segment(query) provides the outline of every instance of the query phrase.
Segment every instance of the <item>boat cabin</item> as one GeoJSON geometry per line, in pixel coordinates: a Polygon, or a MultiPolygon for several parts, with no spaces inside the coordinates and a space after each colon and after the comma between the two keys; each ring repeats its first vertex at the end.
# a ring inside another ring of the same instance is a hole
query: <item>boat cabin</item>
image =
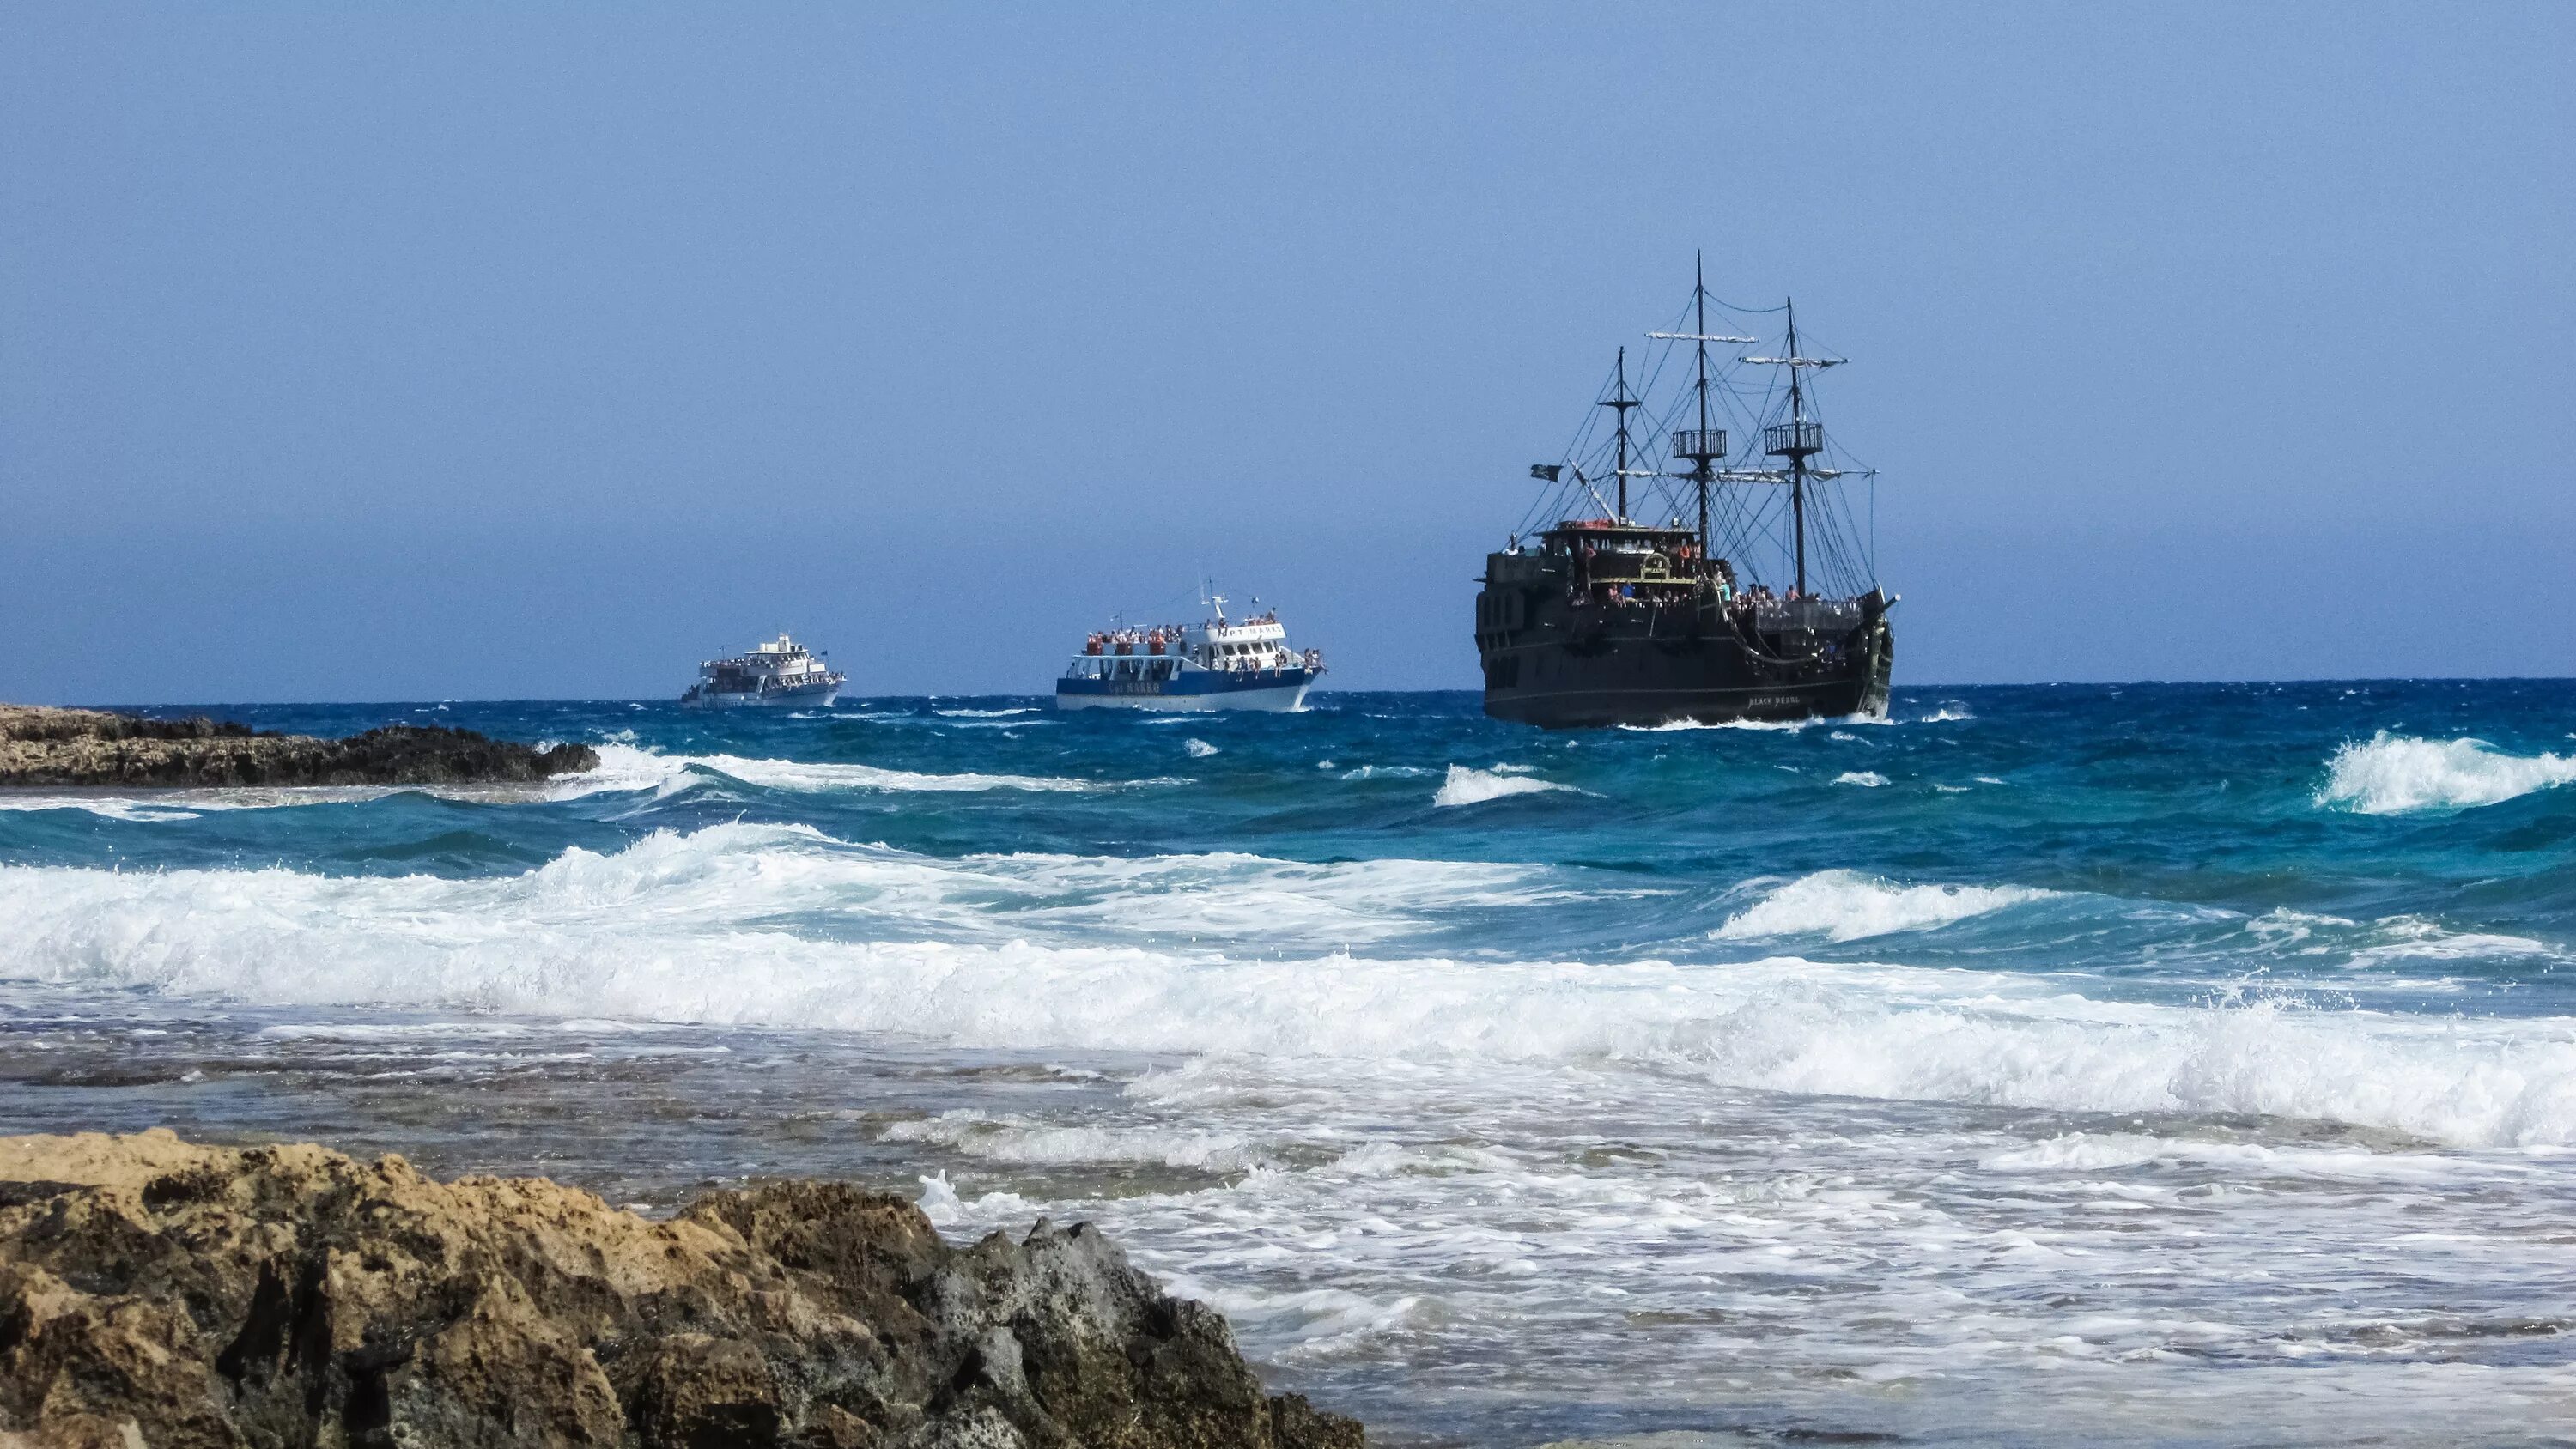
{"type": "Polygon", "coordinates": [[[1607,519],[1566,520],[1540,534],[1537,549],[1522,549],[1522,556],[1536,555],[1543,573],[1562,575],[1576,603],[1609,606],[1643,603],[1678,603],[1688,598],[1704,575],[1731,587],[1734,572],[1725,561],[1704,559],[1697,531],[1678,527],[1654,527],[1607,519]]]}
{"type": "Polygon", "coordinates": [[[699,671],[707,689],[720,693],[754,693],[763,690],[823,682],[832,675],[826,663],[783,633],[775,639],[758,643],[744,655],[703,662],[699,671]]]}

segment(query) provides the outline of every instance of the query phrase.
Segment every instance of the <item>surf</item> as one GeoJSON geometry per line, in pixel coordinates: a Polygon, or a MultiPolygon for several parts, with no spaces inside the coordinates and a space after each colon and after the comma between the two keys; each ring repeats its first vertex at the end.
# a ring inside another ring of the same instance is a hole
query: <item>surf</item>
{"type": "MultiPolygon", "coordinates": [[[[1771,956],[1743,962],[1463,959],[1403,952],[1428,897],[1496,907],[1566,883],[1536,868],[1414,862],[1311,866],[1252,858],[991,857],[955,862],[835,843],[809,827],[740,825],[655,834],[614,855],[576,849],[516,878],[336,877],[279,868],[131,873],[63,867],[0,866],[0,935],[14,943],[1,970],[17,980],[277,1005],[351,1006],[849,1031],[975,1048],[1104,1050],[1267,1059],[1337,1058],[1390,1068],[1415,1059],[1685,1075],[1720,1088],[2067,1111],[2243,1113],[2351,1122],[2465,1147],[2576,1143],[2576,1020],[2561,1016],[2449,1019],[2263,999],[2182,1005],[2091,996],[2062,976],[1771,956]],[[1278,919],[1284,901],[1328,932],[1377,936],[1388,951],[1253,954],[1241,922],[1278,919]],[[1131,919],[1141,903],[1163,911],[1158,938],[1094,945],[1099,922],[1131,919]],[[1224,942],[1191,945],[1193,923],[1224,942]]],[[[1737,936],[1896,936],[2042,899],[2036,892],[1919,887],[1830,873],[1777,887],[1731,920],[1737,936]]]]}

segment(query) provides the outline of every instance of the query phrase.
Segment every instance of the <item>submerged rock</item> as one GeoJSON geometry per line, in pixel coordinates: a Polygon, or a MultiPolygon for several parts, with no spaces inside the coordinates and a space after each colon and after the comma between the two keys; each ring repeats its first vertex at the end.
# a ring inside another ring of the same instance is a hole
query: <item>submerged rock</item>
{"type": "Polygon", "coordinates": [[[706,1195],[669,1222],[653,1222],[544,1179],[428,1179],[395,1155],[365,1164],[313,1145],[234,1149],[191,1145],[159,1129],[138,1135],[0,1138],[0,1444],[276,1446],[542,1446],[1026,1449],[1358,1449],[1360,1424],[1263,1391],[1213,1309],[1167,1296],[1091,1226],[1038,1223],[1018,1242],[999,1232],[957,1250],[909,1200],[834,1183],[784,1182],[706,1195]]]}
{"type": "Polygon", "coordinates": [[[257,731],[200,717],[173,721],[98,711],[0,705],[0,787],[182,787],[532,783],[552,776],[597,768],[598,756],[588,745],[563,744],[547,749],[494,740],[469,730],[413,725],[390,725],[340,740],[257,731]]]}

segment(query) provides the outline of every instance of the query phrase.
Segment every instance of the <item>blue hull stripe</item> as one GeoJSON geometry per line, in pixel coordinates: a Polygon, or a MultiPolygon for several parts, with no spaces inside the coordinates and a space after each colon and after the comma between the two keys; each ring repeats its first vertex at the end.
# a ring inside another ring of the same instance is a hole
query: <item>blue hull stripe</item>
{"type": "Polygon", "coordinates": [[[1243,671],[1191,670],[1169,680],[1107,678],[1103,679],[1060,677],[1055,687],[1058,695],[1173,697],[1223,695],[1243,692],[1276,690],[1308,683],[1314,678],[1314,671],[1301,668],[1275,671],[1243,671]]]}

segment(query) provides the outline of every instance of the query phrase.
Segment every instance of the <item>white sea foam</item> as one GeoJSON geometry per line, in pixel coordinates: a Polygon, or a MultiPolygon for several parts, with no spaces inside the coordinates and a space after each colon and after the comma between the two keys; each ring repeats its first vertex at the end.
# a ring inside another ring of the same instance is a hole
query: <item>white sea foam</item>
{"type": "Polygon", "coordinates": [[[1085,793],[1181,783],[1168,778],[1127,781],[1093,781],[1067,778],[969,772],[940,774],[883,768],[855,763],[816,763],[729,755],[672,755],[612,743],[597,746],[602,761],[598,769],[562,779],[553,789],[556,798],[572,798],[593,793],[651,789],[670,794],[672,787],[686,787],[692,771],[708,771],[758,786],[799,791],[861,790],[941,792],[1019,791],[1085,793]]]}
{"type": "Polygon", "coordinates": [[[78,791],[54,795],[0,793],[0,810],[38,811],[79,810],[128,822],[164,822],[195,818],[204,813],[363,803],[402,793],[417,793],[442,798],[501,803],[549,799],[544,787],[525,785],[479,785],[475,786],[409,786],[183,787],[122,793],[78,791]]]}
{"type": "Polygon", "coordinates": [[[2366,742],[2348,740],[2327,763],[2327,777],[2314,796],[2318,806],[2376,815],[2464,809],[2495,804],[2543,789],[2576,782],[2576,757],[2545,753],[2530,757],[2507,754],[2478,739],[2431,740],[2382,732],[2366,742]]]}
{"type": "Polygon", "coordinates": [[[0,811],[44,812],[62,810],[83,811],[111,819],[140,823],[167,822],[199,818],[199,811],[168,808],[166,804],[153,804],[133,797],[70,795],[66,796],[0,795],[0,811]]]}
{"type": "Polygon", "coordinates": [[[1382,1177],[1400,1175],[1441,1175],[1465,1171],[1512,1171],[1520,1165],[1504,1153],[1464,1144],[1448,1143],[1418,1148],[1379,1140],[1343,1154],[1331,1164],[1332,1172],[1353,1177],[1382,1177]]]}
{"type": "Polygon", "coordinates": [[[1015,1120],[987,1120],[963,1108],[936,1117],[891,1123],[881,1135],[885,1140],[928,1142],[952,1147],[969,1156],[992,1161],[1039,1165],[1104,1162],[1138,1162],[1222,1172],[1247,1170],[1269,1159],[1259,1145],[1240,1133],[1132,1126],[1063,1126],[1015,1120]]]}
{"type": "Polygon", "coordinates": [[[960,709],[940,709],[935,712],[941,716],[955,718],[1000,718],[1038,713],[1034,707],[1013,707],[995,710],[960,709]]]}
{"type": "Polygon", "coordinates": [[[1218,748],[1203,740],[1193,737],[1185,741],[1186,752],[1193,758],[1205,758],[1218,753],[1218,748]]]}
{"type": "Polygon", "coordinates": [[[1582,893],[1550,882],[1542,867],[1390,858],[1319,864],[1275,860],[1245,854],[1219,853],[1126,859],[1082,856],[975,857],[958,864],[975,874],[971,885],[943,863],[933,869],[941,907],[962,931],[1023,935],[1034,927],[1060,932],[1063,940],[1086,943],[1108,939],[1113,933],[1285,949],[1382,942],[1421,932],[1456,910],[1521,909],[1580,899],[1582,893]]]}
{"type": "Polygon", "coordinates": [[[1651,725],[1620,724],[1617,728],[1632,732],[1676,732],[1719,729],[1730,729],[1797,732],[1816,722],[1811,720],[1787,721],[1763,721],[1745,720],[1714,722],[1704,722],[1693,720],[1673,720],[1651,725]]]}
{"type": "Polygon", "coordinates": [[[1942,706],[1930,714],[1920,717],[1919,723],[1963,722],[1971,720],[1975,717],[1963,706],[1952,704],[1942,706]]]}
{"type": "Polygon", "coordinates": [[[2376,965],[2402,961],[2457,961],[2523,957],[2568,959],[2565,951],[2533,938],[2485,932],[2454,931],[2418,917],[2399,916],[2380,919],[2369,928],[2366,940],[2353,948],[2350,960],[2353,965],[2376,965]]]}
{"type": "Polygon", "coordinates": [[[1873,771],[1846,771],[1837,776],[1833,783],[1839,785],[1850,785],[1869,788],[1884,786],[1889,783],[1888,777],[1873,771]]]}
{"type": "Polygon", "coordinates": [[[1019,1194],[1003,1191],[984,1194],[972,1203],[964,1202],[952,1186],[944,1170],[918,1178],[922,1191],[916,1202],[934,1225],[944,1227],[953,1226],[971,1217],[1021,1219],[1032,1215],[1030,1205],[1019,1194]]]}
{"type": "Polygon", "coordinates": [[[1715,729],[1790,732],[1794,733],[1821,726],[1878,726],[1898,723],[1890,717],[1856,714],[1842,717],[1814,717],[1792,720],[1735,720],[1708,722],[1689,720],[1669,721],[1650,726],[1622,725],[1617,728],[1638,732],[1664,732],[1715,729]]]}
{"type": "MultiPolygon", "coordinates": [[[[2240,1141],[2207,1141],[2134,1133],[2090,1133],[2078,1131],[1980,1157],[1978,1166],[1987,1171],[2017,1173],[2066,1173],[2116,1171],[2148,1165],[2214,1166],[2245,1173],[2313,1178],[2440,1182],[2459,1178],[2463,1166],[2457,1159],[2436,1154],[2339,1147],[2276,1146],[2240,1141]]],[[[2497,1164],[2484,1164],[2481,1172],[2510,1171],[2497,1164]]]]}
{"type": "Polygon", "coordinates": [[[1535,778],[1510,766],[1498,766],[1490,771],[1452,764],[1448,768],[1444,782],[1434,796],[1434,805],[1438,807],[1466,806],[1509,796],[1557,791],[1573,791],[1574,787],[1535,778]]]}
{"type": "MultiPolygon", "coordinates": [[[[2368,922],[2280,908],[2243,921],[2243,929],[2269,954],[2304,958],[2347,969],[2400,967],[2420,963],[2478,962],[2490,968],[2505,962],[2546,968],[2575,959],[2565,950],[2535,938],[2471,930],[2455,930],[2418,916],[2396,915],[2368,922]]],[[[2349,983],[2345,989],[2394,989],[2417,993],[2457,991],[2462,983],[2446,976],[2421,979],[2401,975],[2349,983]]],[[[2212,910],[2201,913],[2208,919],[2225,919],[2233,913],[2212,910]]]]}
{"type": "MultiPolygon", "coordinates": [[[[631,942],[649,952],[664,931],[689,948],[738,930],[752,935],[783,922],[836,930],[911,935],[934,929],[956,942],[1186,940],[1312,950],[1395,939],[1431,928],[1458,910],[1522,908],[1578,898],[1541,866],[1386,858],[1314,864],[1233,853],[1125,857],[1019,854],[942,859],[836,841],[807,826],[733,823],[686,833],[658,830],[613,855],[572,848],[537,870],[498,879],[330,877],[282,871],[67,872],[57,877],[31,867],[0,868],[0,943],[6,942],[7,902],[49,878],[150,914],[156,901],[246,930],[245,942],[332,914],[390,922],[388,944],[478,950],[514,930],[631,942]]],[[[75,895],[62,903],[73,915],[42,911],[61,943],[90,936],[75,895]]],[[[1,943],[0,973],[16,961],[1,943]]]]}
{"type": "MultiPolygon", "coordinates": [[[[1396,1073],[1413,1063],[1693,1075],[1726,1087],[2060,1110],[2252,1113],[2352,1121],[2461,1145],[2576,1144],[2576,1021],[2097,1001],[2054,977],[1771,959],[1739,963],[1461,961],[1425,956],[1361,959],[1308,947],[1291,955],[1108,937],[1099,926],[1156,903],[1183,923],[1277,898],[1401,924],[1404,901],[1445,880],[1463,897],[1515,895],[1497,876],[1418,871],[1299,878],[1289,863],[1194,857],[1141,862],[1045,857],[949,862],[836,845],[801,827],[739,825],[651,837],[613,856],[573,851],[511,879],[336,878],[279,870],[135,872],[0,866],[0,975],[285,1005],[381,1003],[422,1010],[848,1029],[995,1050],[1083,1049],[1270,1059],[1337,1058],[1396,1073]],[[1042,894],[1048,883],[1124,880],[1069,906],[1042,894]]],[[[2037,894],[1898,886],[1830,873],[1777,889],[1731,929],[1857,935],[1912,928],[2037,894]]]]}

